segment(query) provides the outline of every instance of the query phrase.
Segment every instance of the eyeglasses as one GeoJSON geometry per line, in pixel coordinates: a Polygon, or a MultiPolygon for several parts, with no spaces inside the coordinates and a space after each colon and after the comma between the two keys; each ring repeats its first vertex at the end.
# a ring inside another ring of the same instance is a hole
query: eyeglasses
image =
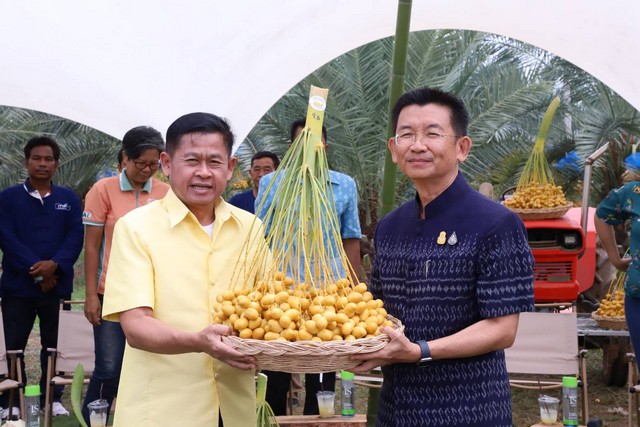
{"type": "Polygon", "coordinates": [[[435,132],[429,132],[422,134],[409,132],[407,133],[399,134],[394,136],[395,144],[399,146],[409,146],[415,144],[418,139],[422,142],[422,138],[426,138],[429,142],[438,142],[447,137],[451,137],[458,138],[464,135],[453,135],[443,134],[435,132]]]}
{"type": "Polygon", "coordinates": [[[137,170],[144,170],[147,166],[152,171],[154,171],[158,169],[160,165],[159,161],[155,162],[148,162],[132,160],[137,170]]]}

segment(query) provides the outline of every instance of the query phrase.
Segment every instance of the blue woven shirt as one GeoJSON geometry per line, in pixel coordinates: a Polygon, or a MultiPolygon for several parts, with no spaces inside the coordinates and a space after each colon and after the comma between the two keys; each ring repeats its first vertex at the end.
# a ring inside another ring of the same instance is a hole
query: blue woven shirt
{"type": "MultiPolygon", "coordinates": [[[[476,192],[459,174],[453,184],[425,207],[425,219],[419,219],[421,204],[417,198],[406,203],[383,218],[377,227],[374,238],[375,255],[370,288],[375,297],[382,299],[388,312],[402,321],[405,326],[405,333],[411,341],[435,339],[451,335],[481,320],[533,310],[533,260],[523,223],[513,212],[476,192]]],[[[384,380],[379,402],[378,426],[436,426],[440,427],[463,426],[512,427],[510,390],[503,350],[474,357],[436,360],[423,367],[412,364],[397,364],[383,367],[384,380]]]]}

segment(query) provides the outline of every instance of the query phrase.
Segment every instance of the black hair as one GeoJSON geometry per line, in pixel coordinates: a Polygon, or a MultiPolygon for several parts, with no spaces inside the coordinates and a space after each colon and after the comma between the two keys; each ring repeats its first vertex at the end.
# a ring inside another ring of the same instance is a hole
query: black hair
{"type": "MultiPolygon", "coordinates": [[[[300,128],[304,129],[306,125],[306,119],[299,119],[294,121],[291,125],[290,130],[290,142],[294,142],[298,128],[300,128]]],[[[323,137],[326,142],[327,140],[327,132],[325,126],[323,122],[322,129],[322,137],[323,137]]]]}
{"type": "Polygon", "coordinates": [[[197,112],[187,114],[182,116],[176,120],[169,126],[166,136],[166,150],[170,156],[174,154],[180,143],[183,135],[191,133],[220,133],[222,137],[229,156],[231,155],[234,142],[234,137],[229,124],[225,119],[210,113],[197,112]]]}
{"type": "Polygon", "coordinates": [[[61,151],[58,143],[52,138],[44,135],[31,138],[26,144],[23,149],[25,157],[27,161],[30,157],[32,149],[39,146],[48,146],[52,148],[54,160],[57,162],[59,161],[61,151]]]}
{"type": "Polygon", "coordinates": [[[254,161],[260,159],[265,158],[271,158],[274,164],[274,168],[277,169],[280,163],[280,161],[278,157],[275,153],[268,151],[258,151],[252,156],[251,161],[251,166],[253,166],[254,161]]]}
{"type": "Polygon", "coordinates": [[[117,162],[118,166],[122,164],[123,161],[123,157],[124,151],[122,147],[118,150],[117,155],[117,162]]]}
{"type": "Polygon", "coordinates": [[[392,110],[391,116],[392,118],[392,127],[395,133],[397,129],[399,115],[404,108],[413,105],[423,106],[429,104],[437,104],[449,108],[451,115],[451,120],[452,126],[457,135],[466,136],[469,122],[469,115],[463,101],[459,98],[452,94],[435,88],[423,87],[404,93],[397,101],[392,110]]]}
{"type": "Polygon", "coordinates": [[[138,126],[128,131],[124,136],[122,141],[123,151],[129,159],[134,160],[138,158],[148,149],[156,149],[159,153],[164,151],[164,142],[161,133],[152,127],[146,126],[138,126]]]}

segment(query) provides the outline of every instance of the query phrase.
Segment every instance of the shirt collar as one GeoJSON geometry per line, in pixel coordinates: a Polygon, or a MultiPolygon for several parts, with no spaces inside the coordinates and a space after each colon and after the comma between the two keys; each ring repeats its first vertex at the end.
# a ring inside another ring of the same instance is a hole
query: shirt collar
{"type": "Polygon", "coordinates": [[[329,182],[334,185],[339,185],[340,183],[340,181],[338,173],[332,170],[329,170],[329,182]]]}
{"type": "MultiPolygon", "coordinates": [[[[125,172],[126,169],[123,169],[119,176],[120,187],[121,191],[135,191],[130,182],[125,172]]],[[[150,193],[152,188],[152,178],[149,178],[145,183],[141,191],[145,192],[150,193]]]]}
{"type": "MultiPolygon", "coordinates": [[[[194,221],[199,224],[196,217],[190,211],[187,207],[170,188],[165,197],[162,199],[165,204],[169,216],[170,226],[172,228],[189,217],[194,221]]],[[[220,197],[216,203],[215,208],[215,219],[216,223],[223,223],[233,217],[228,203],[227,203],[220,197]]]]}
{"type": "MultiPolygon", "coordinates": [[[[451,206],[455,204],[461,193],[465,191],[469,187],[461,172],[458,170],[458,175],[449,187],[425,206],[424,210],[425,214],[425,218],[431,218],[447,210],[451,206]]],[[[419,215],[422,208],[422,204],[419,197],[419,195],[416,191],[415,199],[417,206],[417,214],[419,215]]]]}
{"type": "MultiPolygon", "coordinates": [[[[39,192],[39,191],[34,188],[30,183],[28,177],[23,184],[23,187],[28,194],[33,197],[37,199],[44,205],[44,201],[39,192]]],[[[53,188],[53,182],[51,182],[50,188],[49,192],[44,195],[44,197],[48,197],[51,193],[53,188]]]]}

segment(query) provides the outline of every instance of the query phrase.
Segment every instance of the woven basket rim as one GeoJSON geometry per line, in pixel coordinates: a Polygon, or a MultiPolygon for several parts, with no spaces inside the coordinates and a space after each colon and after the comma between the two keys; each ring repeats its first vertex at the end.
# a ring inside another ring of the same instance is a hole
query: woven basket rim
{"type": "MultiPolygon", "coordinates": [[[[305,347],[317,354],[315,351],[319,348],[330,348],[334,347],[338,349],[341,347],[358,347],[364,345],[372,340],[379,341],[388,341],[389,337],[385,334],[381,334],[377,336],[368,338],[360,338],[355,340],[317,341],[308,340],[292,341],[294,342],[277,340],[268,341],[249,338],[241,338],[237,336],[223,336],[223,339],[236,343],[241,343],[254,345],[257,347],[279,347],[291,349],[301,347],[305,347]]],[[[387,318],[393,322],[396,329],[403,333],[404,325],[396,318],[387,314],[387,318]]]]}
{"type": "Polygon", "coordinates": [[[530,209],[512,208],[507,206],[508,208],[517,213],[525,213],[523,214],[532,213],[556,213],[565,210],[565,213],[569,209],[573,207],[573,203],[569,201],[566,205],[549,208],[528,208],[530,209]]]}
{"type": "Polygon", "coordinates": [[[597,321],[600,320],[612,322],[615,322],[626,323],[626,318],[623,316],[614,316],[616,317],[610,316],[604,316],[600,315],[595,312],[594,311],[591,315],[592,318],[597,321]]]}
{"type": "Polygon", "coordinates": [[[522,209],[506,207],[511,210],[523,220],[533,220],[556,219],[561,218],[567,211],[573,207],[573,204],[570,202],[565,205],[551,208],[531,209],[522,209]]]}
{"type": "MultiPolygon", "coordinates": [[[[389,335],[381,334],[377,336],[347,341],[346,340],[326,341],[321,342],[308,340],[304,341],[268,341],[252,339],[244,339],[237,336],[223,336],[221,340],[241,353],[256,357],[260,369],[297,373],[307,373],[330,372],[338,371],[343,369],[347,370],[356,366],[361,362],[350,360],[351,355],[374,352],[383,348],[389,341],[389,335]]],[[[389,314],[387,318],[393,322],[396,329],[402,332],[404,327],[400,321],[389,314]]]]}
{"type": "Polygon", "coordinates": [[[596,322],[600,326],[603,328],[617,330],[627,330],[626,318],[622,316],[610,317],[612,316],[605,316],[599,315],[593,312],[592,317],[596,322]]]}

